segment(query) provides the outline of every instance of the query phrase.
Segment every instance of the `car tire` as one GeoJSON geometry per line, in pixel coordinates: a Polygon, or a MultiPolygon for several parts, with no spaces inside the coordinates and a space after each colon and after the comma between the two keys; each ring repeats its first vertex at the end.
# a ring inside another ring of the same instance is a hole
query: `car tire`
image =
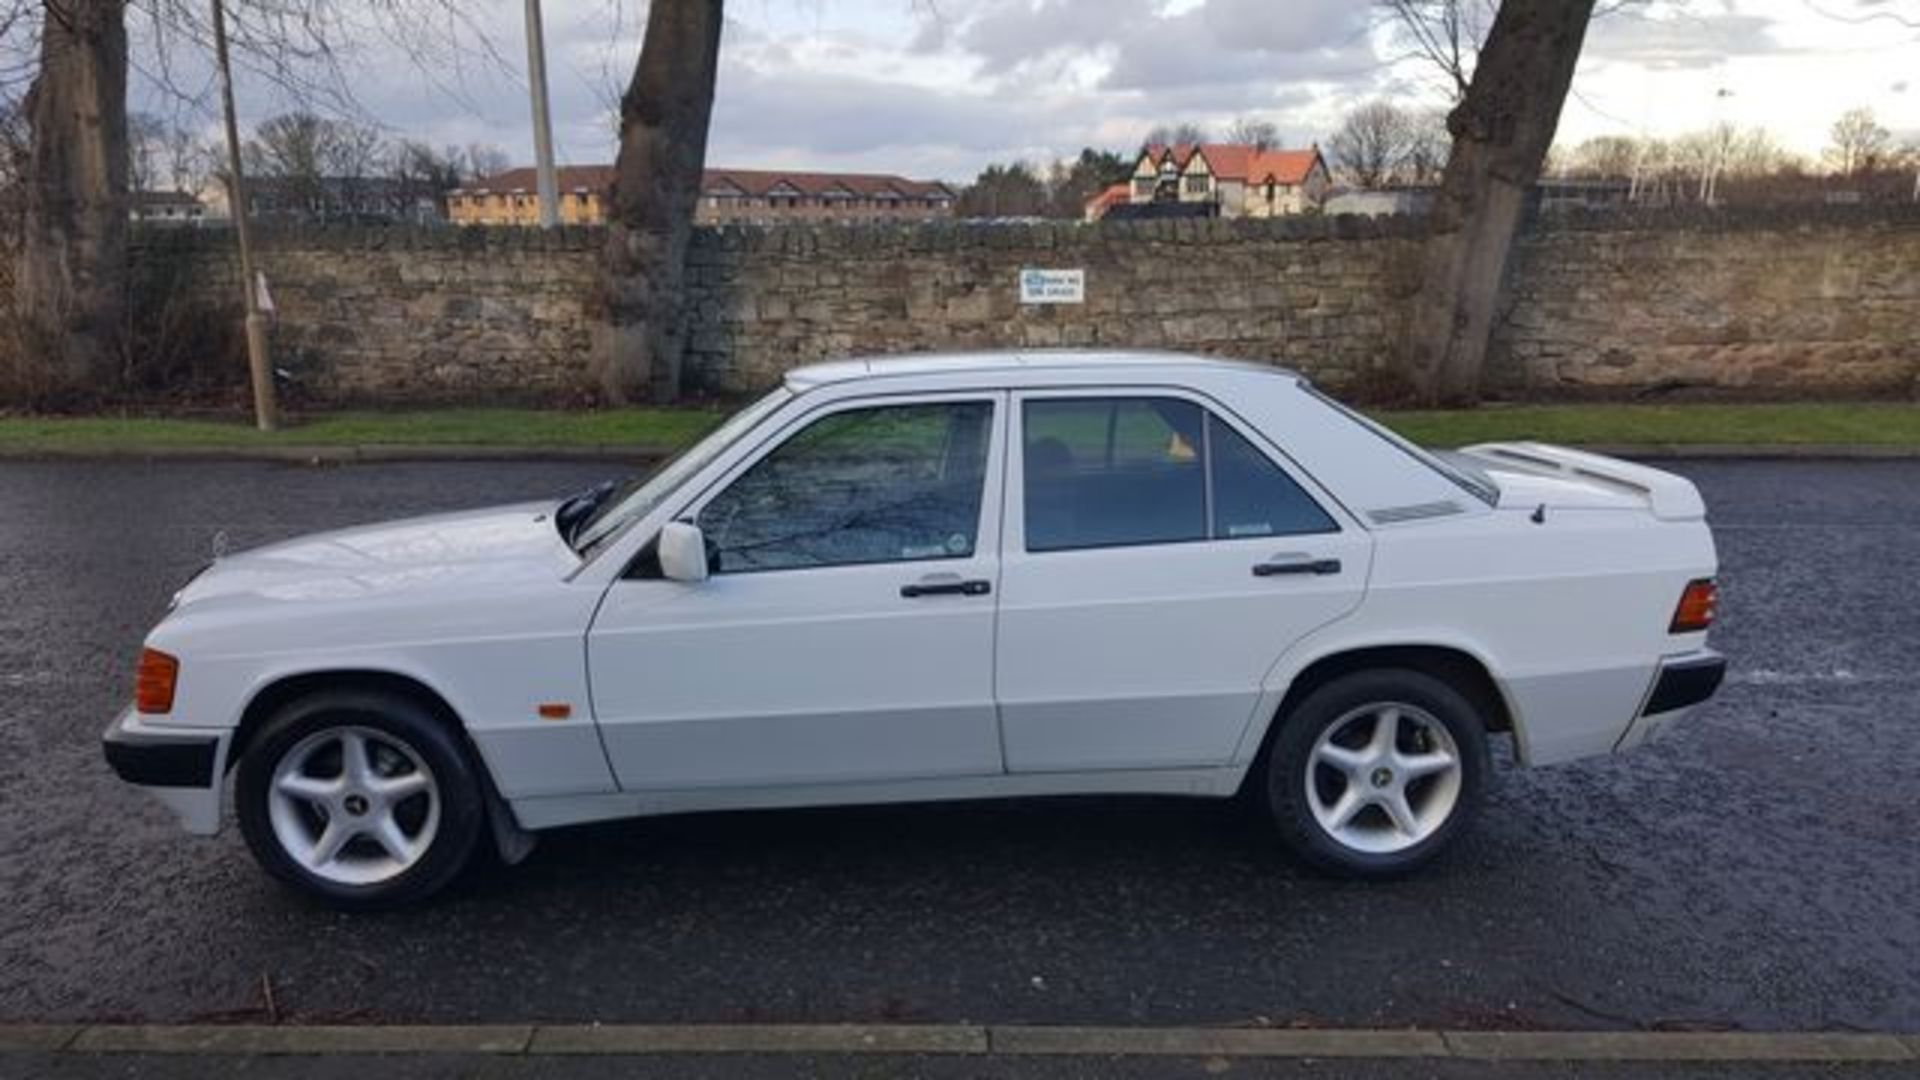
{"type": "Polygon", "coordinates": [[[1269,750],[1264,787],[1271,816],[1285,845],[1298,857],[1319,869],[1347,877],[1386,878],[1410,873],[1431,861],[1470,823],[1482,800],[1490,769],[1484,720],[1466,696],[1441,679],[1419,671],[1378,668],[1343,675],[1313,690],[1283,717],[1269,750]]]}
{"type": "Polygon", "coordinates": [[[486,809],[481,784],[460,736],[431,710],[401,695],[338,689],[296,699],[274,715],[247,747],[238,765],[234,799],[241,831],[257,862],[273,877],[338,909],[361,910],[392,908],[421,901],[448,886],[472,861],[485,829],[486,809]]]}

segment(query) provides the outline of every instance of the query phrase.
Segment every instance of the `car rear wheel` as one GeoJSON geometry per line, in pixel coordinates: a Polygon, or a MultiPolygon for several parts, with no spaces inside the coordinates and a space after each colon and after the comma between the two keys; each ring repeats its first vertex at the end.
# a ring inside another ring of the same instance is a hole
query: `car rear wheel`
{"type": "Polygon", "coordinates": [[[1411,670],[1383,669],[1346,674],[1314,690],[1283,719],[1267,761],[1267,800],[1283,841],[1299,856],[1322,869],[1353,876],[1386,877],[1407,873],[1429,862],[1469,823],[1483,796],[1488,767],[1484,722],[1467,698],[1439,678],[1411,670]]]}
{"type": "Polygon", "coordinates": [[[241,830],[258,863],[276,878],[338,907],[360,909],[388,907],[419,901],[448,885],[471,860],[483,831],[484,805],[478,780],[457,737],[432,712],[403,697],[339,690],[296,700],[271,719],[243,756],[238,768],[236,804],[241,830]]]}

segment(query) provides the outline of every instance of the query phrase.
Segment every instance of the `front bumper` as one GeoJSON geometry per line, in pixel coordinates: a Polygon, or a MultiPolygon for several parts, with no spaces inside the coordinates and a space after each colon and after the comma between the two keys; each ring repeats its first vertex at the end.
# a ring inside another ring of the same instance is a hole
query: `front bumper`
{"type": "Polygon", "coordinates": [[[1662,661],[1634,720],[1615,747],[1616,751],[1630,749],[1652,740],[1713,695],[1723,680],[1727,664],[1724,656],[1712,650],[1702,650],[1662,661]]]}
{"type": "Polygon", "coordinates": [[[231,733],[151,724],[130,708],[115,719],[103,735],[103,752],[107,762],[122,780],[140,787],[174,811],[184,828],[194,834],[211,835],[218,831],[220,820],[221,778],[231,733]]]}

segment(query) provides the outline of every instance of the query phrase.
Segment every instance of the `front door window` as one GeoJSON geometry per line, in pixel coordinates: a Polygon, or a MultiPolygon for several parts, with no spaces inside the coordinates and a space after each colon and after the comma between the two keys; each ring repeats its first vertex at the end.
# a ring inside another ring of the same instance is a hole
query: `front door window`
{"type": "Polygon", "coordinates": [[[723,574],[971,557],[977,544],[983,484],[989,449],[992,405],[982,400],[860,408],[818,418],[754,465],[700,511],[698,522],[715,549],[714,573],[723,574]]]}

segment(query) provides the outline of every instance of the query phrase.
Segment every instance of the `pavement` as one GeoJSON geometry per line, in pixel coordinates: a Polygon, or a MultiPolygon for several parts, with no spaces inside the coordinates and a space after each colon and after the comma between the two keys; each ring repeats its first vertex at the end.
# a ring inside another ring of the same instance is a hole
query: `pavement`
{"type": "MultiPolygon", "coordinates": [[[[1294,865],[1234,807],[1207,802],[1109,798],[686,816],[550,833],[526,865],[477,874],[451,897],[420,910],[355,918],[289,896],[253,868],[235,832],[196,840],[104,768],[96,737],[126,696],[138,641],[223,529],[236,547],[327,527],[575,490],[618,467],[606,462],[305,465],[263,462],[0,462],[0,920],[0,1023],[839,1024],[1618,1031],[1920,1032],[1920,756],[1909,751],[1919,713],[1920,461],[1675,461],[1706,493],[1722,554],[1723,609],[1714,642],[1734,660],[1722,697],[1664,742],[1619,758],[1501,774],[1479,828],[1429,873],[1388,885],[1328,881],[1294,865]]],[[[1211,1072],[1219,1056],[1118,1057],[1096,1054],[1039,1058],[887,1057],[912,1074],[1034,1076],[1211,1072]]],[[[1353,1063],[1339,1075],[1821,1076],[1831,1066],[1779,1063],[1697,1073],[1701,1065],[1540,1065],[1536,1071],[1437,1059],[1407,1065],[1353,1063]]],[[[39,1051],[0,1059],[0,1075],[192,1075],[189,1057],[39,1051]]],[[[667,1055],[657,1075],[775,1075],[810,1062],[843,1076],[838,1057],[667,1055]]],[[[390,1075],[536,1075],[528,1056],[405,1058],[390,1075]]],[[[1302,1059],[1229,1059],[1234,1075],[1308,1075],[1302,1059]]],[[[287,1057],[295,1075],[338,1076],[351,1064],[287,1057]]],[[[1854,1066],[1847,1075],[1914,1075],[1910,1063],[1854,1066]]]]}

